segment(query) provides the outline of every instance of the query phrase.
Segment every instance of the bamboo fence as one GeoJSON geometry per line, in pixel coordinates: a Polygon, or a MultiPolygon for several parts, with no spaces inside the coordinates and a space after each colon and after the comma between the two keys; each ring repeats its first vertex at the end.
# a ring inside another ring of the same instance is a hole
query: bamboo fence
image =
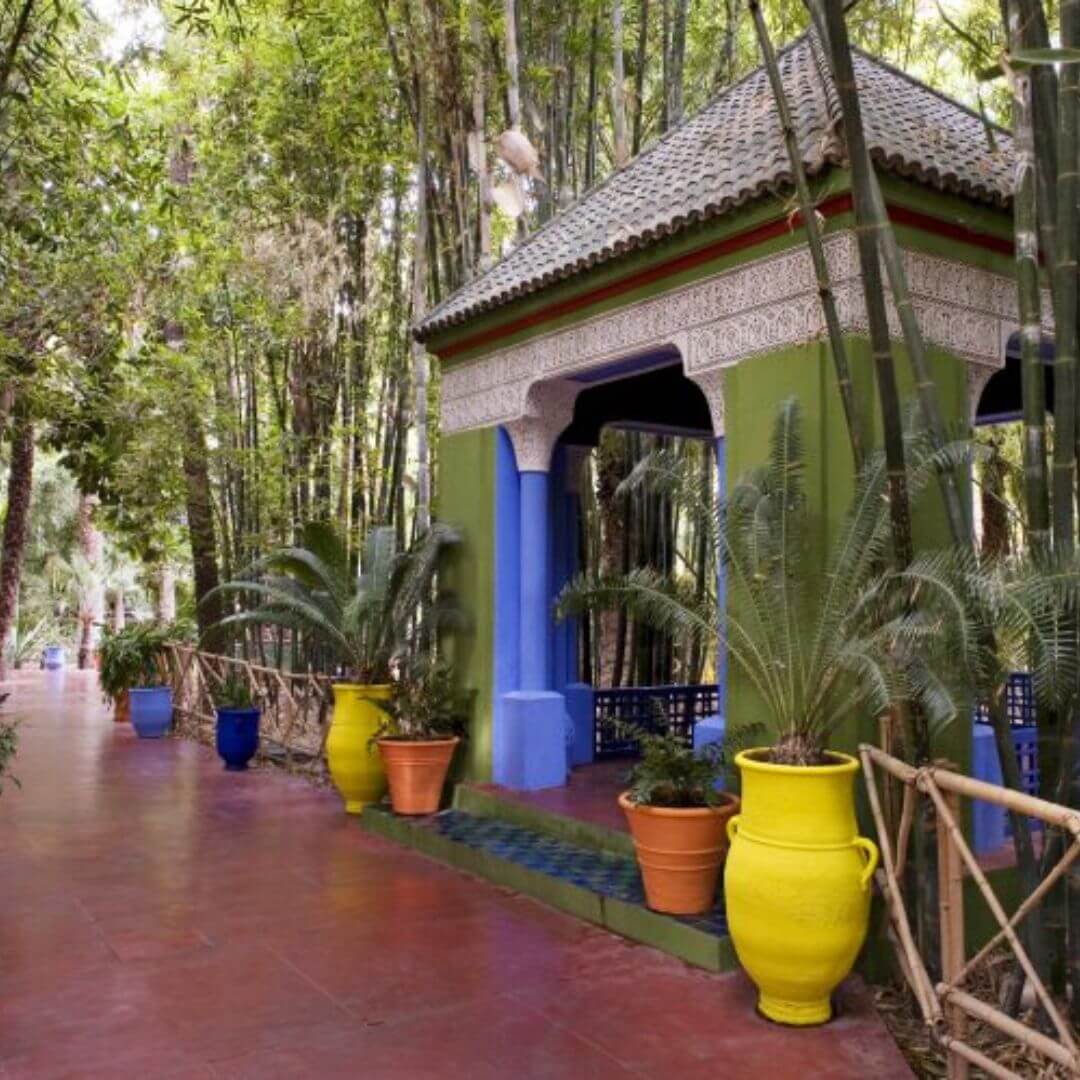
{"type": "Polygon", "coordinates": [[[259,755],[296,771],[320,775],[325,774],[325,743],[329,729],[331,686],[329,678],[309,672],[295,673],[259,665],[243,659],[203,652],[187,645],[169,643],[160,658],[163,674],[173,692],[174,713],[179,731],[206,740],[212,738],[215,722],[213,693],[230,675],[244,679],[250,688],[253,701],[261,710],[259,755]]]}
{"type": "Polygon", "coordinates": [[[949,1080],[965,1080],[972,1064],[994,1078],[1021,1080],[1021,1076],[971,1044],[968,1037],[970,1020],[984,1024],[1080,1077],[1080,1051],[1072,1030],[1037,973],[1017,933],[1017,927],[1060,880],[1080,853],[1080,814],[1067,807],[968,777],[938,764],[915,768],[873,746],[862,744],[860,756],[882,856],[876,879],[885,899],[890,922],[890,933],[902,971],[927,1025],[947,1054],[949,1080]],[[960,801],[965,797],[990,802],[1007,811],[1035,818],[1061,830],[1066,839],[1063,855],[1039,886],[1008,916],[962,834],[960,801]],[[941,980],[935,984],[916,945],[903,894],[904,864],[918,797],[929,797],[935,810],[938,854],[941,980]],[[1029,1026],[970,993],[973,973],[1004,943],[1012,950],[1053,1030],[1053,1036],[1029,1026]],[[970,876],[998,925],[998,933],[969,959],[965,957],[964,904],[964,874],[970,876]],[[885,776],[885,805],[895,804],[888,789],[898,781],[902,789],[902,806],[895,846],[894,832],[887,823],[876,769],[885,776]]]}

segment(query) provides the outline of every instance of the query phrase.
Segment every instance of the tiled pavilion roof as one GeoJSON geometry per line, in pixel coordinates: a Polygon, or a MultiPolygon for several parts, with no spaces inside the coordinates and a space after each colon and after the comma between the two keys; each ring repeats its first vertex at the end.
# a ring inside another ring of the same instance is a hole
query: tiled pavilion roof
{"type": "MultiPolygon", "coordinates": [[[[720,216],[757,198],[792,187],[791,170],[766,72],[759,67],[542,227],[488,271],[454,293],[421,322],[416,333],[421,339],[575,274],[676,233],[693,224],[720,216]]],[[[978,114],[875,58],[856,51],[855,64],[867,141],[873,158],[883,170],[989,205],[1006,206],[1011,196],[1012,143],[1008,133],[994,131],[995,149],[978,114]]],[[[827,63],[814,36],[806,34],[780,53],[779,61],[805,167],[811,176],[844,161],[839,100],[827,63]]]]}

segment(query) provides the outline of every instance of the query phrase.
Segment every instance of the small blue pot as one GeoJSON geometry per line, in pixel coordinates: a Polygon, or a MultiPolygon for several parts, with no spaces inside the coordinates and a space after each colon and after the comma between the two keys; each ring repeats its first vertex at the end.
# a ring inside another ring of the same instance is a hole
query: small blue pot
{"type": "Polygon", "coordinates": [[[65,651],[62,646],[54,645],[49,645],[44,648],[43,655],[43,660],[45,669],[50,670],[59,670],[63,668],[65,664],[65,651]]]}
{"type": "Polygon", "coordinates": [[[168,732],[172,721],[172,691],[170,687],[150,687],[148,688],[135,688],[130,691],[130,720],[137,734],[143,738],[160,738],[168,732]]]}
{"type": "Polygon", "coordinates": [[[216,747],[219,754],[225,763],[226,771],[244,771],[258,748],[260,709],[253,708],[217,708],[216,747]]]}

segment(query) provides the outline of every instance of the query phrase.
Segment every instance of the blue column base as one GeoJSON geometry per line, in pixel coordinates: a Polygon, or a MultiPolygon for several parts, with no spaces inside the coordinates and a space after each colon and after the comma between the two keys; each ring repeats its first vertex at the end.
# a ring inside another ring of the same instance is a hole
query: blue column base
{"type": "Polygon", "coordinates": [[[570,746],[570,765],[574,766],[593,763],[595,751],[595,728],[594,691],[592,686],[582,683],[570,683],[564,687],[566,708],[572,727],[572,736],[570,746]]]}
{"type": "MultiPolygon", "coordinates": [[[[693,747],[696,753],[711,745],[722,745],[725,736],[726,722],[724,716],[716,715],[700,720],[694,727],[693,742],[693,747]]],[[[724,786],[722,777],[715,785],[717,790],[723,790],[724,786]]]]}
{"type": "Polygon", "coordinates": [[[566,703],[562,694],[548,691],[514,691],[503,696],[494,734],[493,778],[496,783],[515,790],[532,790],[565,785],[567,774],[566,703]]]}
{"type": "MultiPolygon", "coordinates": [[[[1005,810],[995,805],[978,799],[972,800],[973,850],[977,856],[998,850],[1005,844],[1007,838],[1005,810]]],[[[1002,772],[993,730],[989,725],[975,724],[973,733],[971,767],[973,777],[999,786],[1002,782],[1002,772]]]]}

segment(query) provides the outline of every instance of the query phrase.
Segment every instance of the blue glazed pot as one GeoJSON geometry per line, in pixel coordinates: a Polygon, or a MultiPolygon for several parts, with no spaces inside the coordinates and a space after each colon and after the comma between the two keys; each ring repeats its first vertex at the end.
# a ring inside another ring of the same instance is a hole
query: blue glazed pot
{"type": "Polygon", "coordinates": [[[225,763],[225,768],[230,771],[246,771],[249,762],[258,748],[260,709],[253,708],[217,708],[216,746],[219,754],[225,763]]]}
{"type": "Polygon", "coordinates": [[[160,738],[168,732],[172,721],[172,691],[170,687],[133,688],[130,692],[130,720],[137,734],[143,738],[160,738]]]}
{"type": "Polygon", "coordinates": [[[52,645],[44,647],[44,667],[48,670],[58,670],[63,668],[65,663],[65,649],[61,646],[52,645]]]}

